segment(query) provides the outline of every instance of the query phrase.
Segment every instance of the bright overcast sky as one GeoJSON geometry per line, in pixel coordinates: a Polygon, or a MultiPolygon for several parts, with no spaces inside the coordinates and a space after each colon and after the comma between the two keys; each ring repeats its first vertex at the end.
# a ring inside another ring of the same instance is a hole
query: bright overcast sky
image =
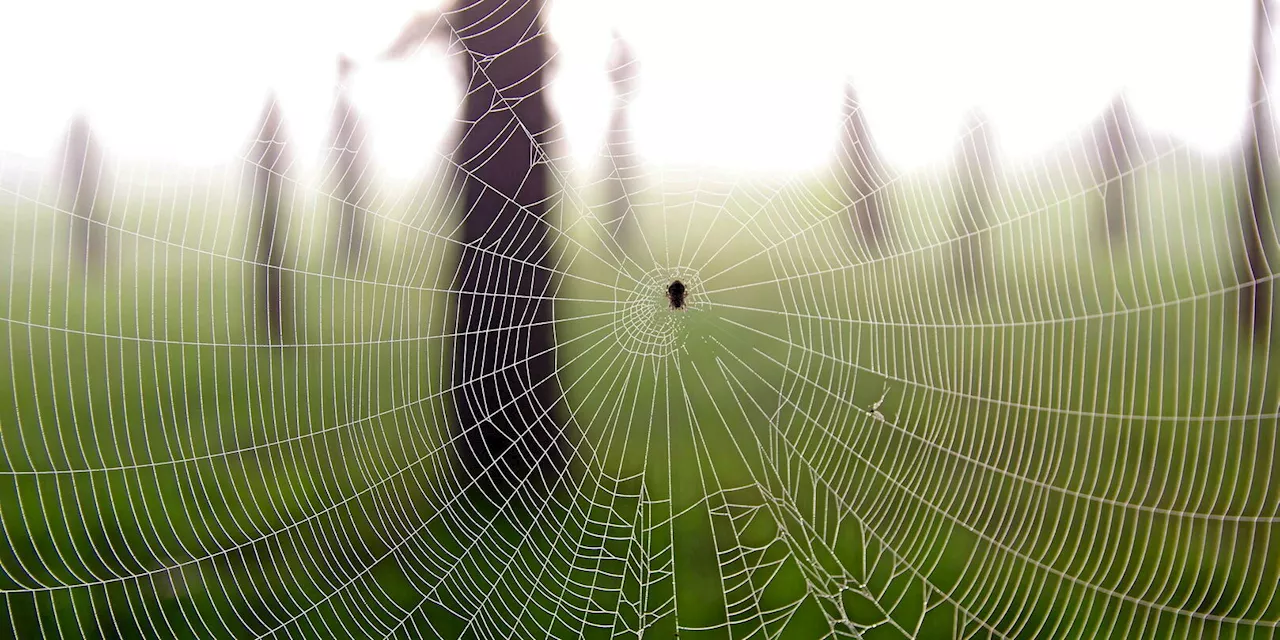
{"type": "MultiPolygon", "coordinates": [[[[1197,149],[1222,150],[1238,138],[1246,111],[1252,12],[1250,0],[1010,0],[881,2],[706,0],[552,0],[551,27],[561,47],[551,102],[564,119],[574,156],[589,160],[602,142],[611,95],[604,73],[613,27],[630,39],[643,70],[633,120],[640,151],[654,163],[760,171],[800,171],[827,162],[837,138],[844,81],[851,76],[866,107],[871,131],[890,159],[907,167],[948,157],[966,111],[979,105],[991,116],[1006,153],[1026,157],[1070,135],[1093,118],[1119,88],[1126,87],[1137,115],[1147,126],[1176,135],[1197,149]]],[[[123,158],[195,165],[220,163],[242,151],[270,86],[280,98],[304,160],[318,158],[332,106],[337,52],[368,60],[390,41],[414,9],[432,0],[334,3],[293,0],[235,0],[219,2],[47,0],[8,2],[0,10],[0,149],[37,157],[48,156],[74,110],[85,109],[111,152],[123,158]]],[[[406,63],[369,62],[354,79],[354,98],[369,121],[377,160],[390,175],[410,176],[431,161],[449,134],[460,96],[460,72],[438,45],[406,63]]]]}

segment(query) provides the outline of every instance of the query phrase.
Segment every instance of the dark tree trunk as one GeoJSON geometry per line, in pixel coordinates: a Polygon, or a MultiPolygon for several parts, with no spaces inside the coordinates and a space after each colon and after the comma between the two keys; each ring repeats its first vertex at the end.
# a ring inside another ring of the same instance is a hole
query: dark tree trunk
{"type": "Polygon", "coordinates": [[[1272,284],[1268,259],[1268,244],[1273,241],[1273,222],[1267,190],[1267,172],[1272,150],[1272,121],[1270,116],[1271,102],[1266,97],[1266,76],[1269,70],[1271,45],[1269,3],[1265,0],[1258,0],[1256,5],[1254,43],[1253,48],[1257,63],[1254,69],[1250,96],[1253,105],[1250,131],[1244,140],[1246,188],[1240,197],[1241,222],[1243,233],[1243,257],[1240,268],[1241,281],[1240,318],[1244,330],[1252,335],[1257,342],[1267,342],[1270,333],[1272,306],[1272,284]]]}
{"type": "Polygon", "coordinates": [[[279,227],[282,188],[289,162],[282,116],[274,96],[269,96],[250,157],[252,178],[250,199],[251,213],[251,224],[256,224],[255,257],[258,272],[255,276],[255,298],[258,302],[259,314],[271,340],[282,340],[285,336],[286,300],[285,277],[281,267],[283,258],[283,237],[279,227]]]}
{"type": "Polygon", "coordinates": [[[969,118],[958,164],[958,183],[961,189],[957,200],[957,213],[956,232],[959,236],[957,243],[957,281],[960,288],[972,293],[979,288],[989,252],[987,232],[990,226],[991,208],[995,193],[995,167],[990,125],[982,114],[975,112],[969,118]]]}
{"type": "Polygon", "coordinates": [[[338,64],[338,86],[336,92],[331,135],[332,157],[330,169],[335,191],[333,204],[338,208],[338,232],[337,245],[339,258],[349,270],[360,260],[364,237],[364,215],[369,176],[369,167],[366,131],[348,93],[353,63],[345,57],[340,57],[338,64]]]}
{"type": "Polygon", "coordinates": [[[628,233],[626,229],[634,223],[634,200],[640,187],[641,165],[634,145],[629,118],[629,106],[634,94],[639,67],[629,46],[621,37],[615,36],[615,52],[609,70],[609,76],[614,92],[614,102],[606,144],[610,163],[609,190],[611,215],[606,225],[612,235],[624,243],[628,233]]]}
{"type": "Polygon", "coordinates": [[[549,266],[548,165],[536,138],[547,136],[551,123],[544,99],[545,69],[549,60],[547,35],[542,33],[540,0],[479,0],[448,16],[469,56],[469,86],[464,108],[466,125],[457,157],[465,178],[460,269],[455,281],[458,306],[453,365],[460,463],[465,471],[487,495],[500,500],[520,486],[536,492],[548,491],[567,468],[567,440],[554,412],[560,393],[555,373],[551,296],[553,283],[549,266]]]}
{"type": "Polygon", "coordinates": [[[854,223],[865,245],[872,250],[879,249],[886,239],[887,228],[880,205],[879,190],[883,186],[884,167],[875,144],[871,137],[855,91],[850,85],[846,88],[845,107],[846,118],[841,153],[841,168],[845,175],[846,196],[851,201],[854,223]]]}
{"type": "Polygon", "coordinates": [[[77,255],[85,266],[98,264],[103,259],[103,231],[95,220],[94,215],[100,193],[102,153],[86,116],[76,115],[71,122],[66,137],[60,181],[64,207],[72,213],[71,245],[73,254],[77,255]]]}
{"type": "Polygon", "coordinates": [[[1100,159],[1100,169],[1098,179],[1103,197],[1101,231],[1108,242],[1122,239],[1128,233],[1130,222],[1128,195],[1135,180],[1131,174],[1137,154],[1137,142],[1127,100],[1121,95],[1114,99],[1102,116],[1098,148],[1100,159]]]}

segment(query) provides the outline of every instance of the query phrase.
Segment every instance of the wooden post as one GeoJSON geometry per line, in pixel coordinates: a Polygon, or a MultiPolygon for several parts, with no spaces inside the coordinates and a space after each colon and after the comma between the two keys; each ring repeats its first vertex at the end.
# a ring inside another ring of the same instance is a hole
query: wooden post
{"type": "Polygon", "coordinates": [[[1098,151],[1101,161],[1098,179],[1103,197],[1102,219],[1100,229],[1107,242],[1121,240],[1127,235],[1131,223],[1129,193],[1133,189],[1134,179],[1131,173],[1138,155],[1137,142],[1127,99],[1122,94],[1116,96],[1102,115],[1098,143],[1098,151]]]}
{"type": "Polygon", "coordinates": [[[274,96],[270,94],[263,112],[260,126],[250,154],[251,168],[251,223],[256,226],[255,259],[258,270],[256,277],[255,296],[259,303],[260,315],[271,340],[283,340],[285,336],[285,323],[287,299],[285,277],[282,269],[284,237],[279,228],[282,188],[289,162],[282,115],[274,96]]]}
{"type": "Polygon", "coordinates": [[[987,232],[990,226],[991,207],[995,196],[995,182],[996,172],[990,126],[983,114],[976,111],[969,116],[958,162],[957,180],[960,190],[957,199],[956,233],[960,236],[957,241],[956,272],[959,287],[970,293],[975,293],[981,284],[982,274],[989,256],[987,232]]]}
{"type": "Polygon", "coordinates": [[[364,223],[369,177],[368,140],[367,133],[350,98],[350,85],[354,63],[345,56],[338,56],[338,85],[335,92],[335,103],[332,116],[330,177],[333,184],[338,227],[337,247],[340,261],[350,270],[360,261],[364,237],[364,223]]]}
{"type": "Polygon", "coordinates": [[[845,104],[845,122],[841,148],[840,165],[843,172],[846,195],[851,203],[854,223],[865,245],[874,251],[880,248],[886,240],[887,227],[881,207],[879,190],[883,184],[884,166],[874,142],[871,137],[855,90],[851,85],[846,87],[845,104]]]}
{"type": "Polygon", "coordinates": [[[76,114],[71,121],[65,138],[60,179],[61,195],[65,207],[72,215],[71,243],[72,253],[77,255],[86,267],[99,264],[103,258],[103,241],[105,234],[95,219],[95,210],[99,207],[100,185],[102,170],[102,152],[87,117],[82,114],[76,114]]]}

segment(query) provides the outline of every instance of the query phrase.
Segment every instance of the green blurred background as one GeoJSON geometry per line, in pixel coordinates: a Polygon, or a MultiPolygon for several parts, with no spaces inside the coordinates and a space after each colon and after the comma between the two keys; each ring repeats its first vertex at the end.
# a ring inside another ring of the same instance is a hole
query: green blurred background
{"type": "Polygon", "coordinates": [[[993,256],[984,292],[958,293],[948,275],[956,242],[940,220],[949,174],[927,170],[903,174],[882,193],[893,218],[893,251],[865,256],[830,179],[663,185],[660,208],[641,212],[628,261],[617,259],[593,219],[591,186],[554,210],[557,364],[576,462],[571,477],[552,500],[486,508],[452,473],[445,347],[450,334],[454,211],[419,207],[449,199],[430,183],[372,216],[370,262],[354,276],[334,268],[325,203],[297,188],[289,216],[287,274],[295,288],[295,341],[265,345],[254,330],[253,262],[245,215],[229,213],[234,181],[115,195],[106,229],[106,266],[86,272],[66,250],[69,214],[42,204],[41,194],[5,193],[3,305],[3,434],[4,610],[16,635],[124,637],[285,634],[289,636],[602,637],[643,628],[646,636],[731,637],[916,636],[1249,636],[1279,620],[1275,427],[1280,390],[1270,350],[1240,333],[1230,238],[1235,194],[1229,168],[1181,148],[1142,167],[1132,242],[1111,249],[1091,234],[1098,191],[1040,169],[1007,173],[987,239],[993,256]],[[691,283],[689,310],[672,311],[639,263],[665,252],[691,283]]]}
{"type": "Polygon", "coordinates": [[[793,26],[770,4],[596,10],[582,2],[518,3],[531,29],[481,13],[514,5],[488,0],[452,14],[384,7],[364,13],[273,4],[266,13],[71,6],[0,15],[0,59],[17,61],[56,31],[68,48],[0,69],[0,87],[40,87],[0,106],[0,482],[0,637],[669,638],[1272,637],[1280,623],[1280,378],[1271,297],[1276,239],[1270,202],[1276,138],[1266,84],[1272,43],[1266,2],[1215,13],[1204,7],[1082,4],[1078,12],[997,2],[860,9],[797,4],[793,26]],[[454,344],[474,326],[457,292],[479,279],[478,297],[507,298],[527,268],[549,274],[555,384],[569,464],[549,492],[531,478],[503,492],[486,491],[461,471],[454,344]],[[508,211],[550,240],[549,253],[513,251],[519,240],[473,228],[513,221],[467,202],[481,168],[500,178],[549,175],[550,196],[508,211]],[[1248,88],[1246,135],[1207,147],[1200,129],[1147,122],[1213,112],[1217,88],[1248,88]],[[55,159],[8,148],[69,123],[55,159]],[[489,147],[474,132],[507,116],[561,128],[503,127],[489,147]],[[476,48],[465,75],[449,66],[463,39],[476,48]],[[858,70],[833,62],[844,39],[857,44],[858,70]],[[689,290],[685,308],[671,308],[665,291],[677,279],[689,290]],[[278,276],[284,311],[275,316],[266,282],[278,276]],[[257,136],[241,135],[267,88],[257,136]],[[476,161],[454,134],[502,160],[476,161]],[[1253,15],[1251,43],[1227,20],[1253,15]],[[722,164],[681,161],[697,147],[722,164]],[[646,75],[624,53],[632,36],[646,75]],[[299,77],[321,90],[293,96],[299,77]]]}

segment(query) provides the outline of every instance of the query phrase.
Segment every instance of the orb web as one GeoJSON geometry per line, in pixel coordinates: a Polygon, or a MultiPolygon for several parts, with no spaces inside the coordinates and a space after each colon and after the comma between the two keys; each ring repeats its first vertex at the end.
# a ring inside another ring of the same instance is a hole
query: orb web
{"type": "Polygon", "coordinates": [[[613,334],[623,349],[636,355],[650,357],[668,357],[685,348],[685,342],[691,332],[689,319],[684,312],[696,314],[707,306],[696,271],[680,267],[654,268],[626,284],[630,289],[625,299],[616,305],[613,334]],[[676,283],[679,283],[679,306],[674,301],[676,283]]]}
{"type": "MultiPolygon", "coordinates": [[[[192,178],[159,165],[101,164],[120,188],[95,190],[89,227],[100,241],[99,264],[85,268],[65,230],[83,216],[46,175],[0,186],[4,244],[2,440],[0,584],[8,630],[17,636],[559,638],[590,637],[1106,637],[1268,635],[1280,624],[1276,423],[1280,416],[1275,347],[1255,344],[1242,328],[1236,262],[1241,152],[1212,156],[1143,132],[1144,154],[1116,177],[1132,208],[1123,240],[1097,232],[1104,195],[1088,151],[1108,144],[1086,130],[1023,165],[1000,165],[981,121],[963,130],[955,163],[909,170],[878,164],[868,188],[847,188],[849,166],[870,166],[860,151],[828,171],[774,179],[645,166],[636,156],[610,160],[632,170],[621,200],[598,197],[615,174],[570,167],[548,143],[532,161],[549,164],[555,212],[543,219],[552,248],[536,267],[553,275],[547,292],[492,294],[548,301],[552,318],[514,317],[501,329],[544,327],[554,336],[556,401],[543,415],[562,424],[569,469],[544,485],[530,477],[496,500],[480,499],[475,478],[459,469],[455,406],[463,385],[450,372],[450,346],[459,336],[460,253],[474,250],[499,269],[524,267],[496,248],[459,239],[468,167],[461,157],[440,153],[440,169],[407,189],[378,182],[346,196],[272,161],[283,204],[270,253],[244,200],[252,180],[233,166],[192,178]],[[287,340],[259,337],[263,266],[290,284],[287,340]],[[339,256],[335,211],[359,212],[360,254],[339,256]],[[881,238],[867,238],[855,217],[874,201],[885,224],[881,238]],[[678,279],[686,288],[684,309],[672,309],[667,288],[678,279]]],[[[276,130],[259,132],[258,146],[284,144],[276,130]]],[[[522,350],[498,337],[495,357],[522,350]]],[[[495,111],[538,93],[495,100],[495,111]]],[[[533,354],[505,365],[529,371],[533,354]]],[[[555,131],[512,131],[553,140],[555,131]]]]}

